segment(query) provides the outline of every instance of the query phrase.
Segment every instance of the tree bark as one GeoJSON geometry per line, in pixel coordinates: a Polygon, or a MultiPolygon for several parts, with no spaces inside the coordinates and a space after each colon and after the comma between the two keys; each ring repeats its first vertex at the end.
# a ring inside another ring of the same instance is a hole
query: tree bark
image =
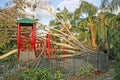
{"type": "Polygon", "coordinates": [[[93,26],[94,28],[92,21],[91,17],[90,19],[89,17],[89,25],[91,34],[92,40],[91,39],[92,43],[92,46],[95,48],[97,48],[96,40],[96,36],[94,30],[93,26]]]}
{"type": "Polygon", "coordinates": [[[17,52],[17,49],[15,49],[11,51],[2,55],[1,57],[0,55],[0,60],[5,58],[17,52]]]}

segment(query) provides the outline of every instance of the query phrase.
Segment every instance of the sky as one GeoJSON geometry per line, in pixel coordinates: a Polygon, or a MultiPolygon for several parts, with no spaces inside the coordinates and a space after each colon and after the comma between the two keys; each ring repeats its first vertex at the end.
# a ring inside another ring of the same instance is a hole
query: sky
{"type": "Polygon", "coordinates": [[[0,0],[0,8],[5,8],[6,1],[7,2],[11,0],[9,0],[0,0]]]}
{"type": "MultiPolygon", "coordinates": [[[[80,5],[80,0],[48,0],[50,4],[50,7],[54,10],[52,11],[56,12],[56,9],[59,8],[62,10],[62,8],[63,10],[65,6],[70,12],[74,12],[76,8],[78,8],[80,5]]],[[[38,9],[35,11],[38,13],[31,12],[31,10],[29,9],[24,10],[29,14],[36,14],[37,19],[38,18],[41,18],[40,21],[45,24],[48,24],[51,19],[54,19],[54,17],[46,11],[38,9]],[[38,14],[39,12],[39,16],[38,14]]],[[[5,8],[5,3],[11,0],[0,0],[0,8],[5,8]]],[[[97,2],[94,1],[96,0],[86,0],[93,3],[97,6],[101,5],[99,4],[100,2],[99,1],[101,0],[97,0],[97,2]]]]}
{"type": "MultiPolygon", "coordinates": [[[[60,8],[60,10],[64,9],[65,6],[67,8],[69,12],[74,12],[76,8],[78,8],[80,5],[80,0],[37,0],[40,1],[49,1],[50,5],[49,5],[46,7],[51,8],[54,13],[56,13],[56,9],[59,8],[60,8]]],[[[31,9],[27,9],[25,10],[27,14],[31,14],[32,15],[33,14],[37,17],[35,18],[39,18],[41,23],[48,24],[50,20],[54,19],[54,17],[48,12],[44,10],[38,9],[37,9],[33,12],[31,12],[31,9]]],[[[87,1],[98,7],[100,6],[101,0],[85,0],[87,1]]],[[[0,0],[0,8],[4,8],[6,2],[11,0],[0,0]]],[[[26,1],[30,1],[31,0],[26,0],[26,1]]],[[[45,4],[42,5],[47,6],[45,4]]],[[[35,0],[32,0],[33,1],[35,0]]]]}

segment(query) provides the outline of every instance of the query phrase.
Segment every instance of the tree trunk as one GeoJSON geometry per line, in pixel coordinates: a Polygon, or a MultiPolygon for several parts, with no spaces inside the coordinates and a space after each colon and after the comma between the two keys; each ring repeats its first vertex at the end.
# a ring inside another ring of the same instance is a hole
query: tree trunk
{"type": "Polygon", "coordinates": [[[93,26],[94,26],[92,22],[92,18],[89,18],[89,23],[90,29],[92,40],[91,39],[92,43],[92,46],[96,49],[97,48],[96,39],[96,35],[95,35],[93,26]]]}
{"type": "Polygon", "coordinates": [[[103,43],[105,40],[105,30],[104,19],[104,15],[101,15],[101,36],[103,43]]]}
{"type": "Polygon", "coordinates": [[[9,56],[17,52],[17,49],[15,49],[11,51],[2,55],[1,57],[0,55],[0,60],[9,56]]]}

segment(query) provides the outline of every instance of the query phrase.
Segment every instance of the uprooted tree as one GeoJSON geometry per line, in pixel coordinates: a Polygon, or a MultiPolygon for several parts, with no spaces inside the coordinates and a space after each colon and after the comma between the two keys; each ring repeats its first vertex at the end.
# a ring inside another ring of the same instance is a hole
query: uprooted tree
{"type": "MultiPolygon", "coordinates": [[[[0,18],[4,20],[4,22],[6,22],[5,20],[9,19],[8,22],[10,23],[5,23],[9,25],[5,27],[7,28],[3,27],[5,28],[3,29],[7,29],[6,28],[9,30],[7,27],[11,25],[11,29],[12,28],[15,26],[15,22],[16,18],[21,18],[26,16],[24,12],[25,12],[26,7],[25,7],[26,5],[28,9],[29,8],[31,9],[32,7],[33,13],[37,7],[37,9],[39,8],[47,11],[54,16],[59,23],[60,23],[59,28],[60,29],[57,29],[49,27],[44,27],[46,28],[49,30],[45,31],[45,34],[50,34],[50,35],[58,37],[59,39],[63,39],[65,41],[59,42],[52,40],[50,41],[54,43],[52,44],[58,45],[62,47],[65,47],[66,49],[66,51],[74,53],[76,53],[76,51],[78,52],[82,51],[80,52],[84,52],[93,51],[85,47],[85,45],[84,45],[77,39],[75,35],[73,35],[73,34],[69,28],[71,26],[70,24],[59,19],[59,18],[52,10],[52,8],[48,8],[49,4],[48,3],[46,4],[44,2],[40,2],[42,1],[32,3],[22,0],[18,1],[20,0],[15,0],[13,1],[16,5],[9,9],[10,10],[5,9],[7,10],[1,10],[1,13],[3,18],[0,18]],[[8,12],[12,14],[7,14],[6,16],[7,11],[11,11],[12,12],[8,12]],[[17,13],[19,12],[13,14],[13,12],[16,12],[14,11],[18,11],[21,13],[17,13]],[[52,33],[53,30],[56,33],[52,33]],[[47,5],[47,7],[45,6],[44,5],[47,5]],[[6,18],[3,17],[5,16],[6,18]],[[64,29],[63,31],[61,30],[64,29]],[[10,21],[12,22],[9,22],[10,21]]],[[[4,38],[7,40],[8,41],[4,42],[2,43],[7,43],[9,40],[2,36],[4,38]]],[[[37,36],[39,37],[38,39],[38,41],[40,37],[39,34],[40,36],[39,32],[37,36]]],[[[39,28],[39,27],[36,28],[39,30],[42,30],[40,29],[39,28]]],[[[38,25],[39,26],[39,24],[42,25],[38,22],[37,26],[38,25]]],[[[30,15],[33,17],[34,19],[34,15],[30,15]]],[[[7,34],[7,36],[9,35],[11,34],[7,34]]],[[[41,26],[43,27],[45,26],[41,26]]],[[[6,31],[7,33],[7,30],[6,31]]]]}

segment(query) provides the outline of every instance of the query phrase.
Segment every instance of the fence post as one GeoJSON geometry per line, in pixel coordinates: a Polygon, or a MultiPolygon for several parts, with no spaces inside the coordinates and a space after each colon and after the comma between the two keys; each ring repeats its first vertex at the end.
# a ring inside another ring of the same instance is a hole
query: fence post
{"type": "Polygon", "coordinates": [[[73,75],[75,75],[75,57],[72,57],[73,61],[73,75]]]}
{"type": "Polygon", "coordinates": [[[3,72],[3,80],[6,80],[6,70],[4,69],[6,69],[5,66],[6,65],[1,65],[3,72]]]}

